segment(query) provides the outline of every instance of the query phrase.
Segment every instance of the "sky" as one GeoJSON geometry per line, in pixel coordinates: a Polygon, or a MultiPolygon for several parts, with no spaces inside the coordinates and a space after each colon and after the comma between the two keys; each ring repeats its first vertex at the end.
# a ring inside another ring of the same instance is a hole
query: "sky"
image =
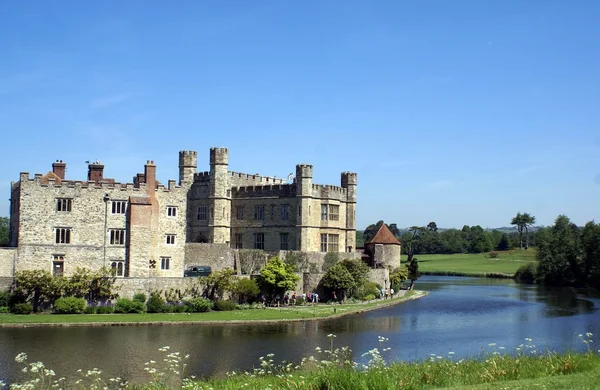
{"type": "Polygon", "coordinates": [[[200,171],[208,170],[210,147],[228,147],[230,170],[285,178],[300,163],[313,164],[314,183],[340,185],[340,172],[358,172],[357,229],[382,220],[403,227],[434,222],[445,228],[479,225],[486,227],[505,227],[519,210],[536,216],[538,225],[549,225],[561,213],[581,225],[600,216],[600,1],[475,1],[333,1],[246,1],[26,1],[0,1],[0,145],[0,216],[9,216],[10,182],[19,180],[19,172],[46,173],[57,158],[67,162],[67,179],[86,180],[88,159],[105,163],[105,176],[129,183],[148,159],[155,161],[160,182],[178,178],[178,151],[197,150],[200,171]]]}

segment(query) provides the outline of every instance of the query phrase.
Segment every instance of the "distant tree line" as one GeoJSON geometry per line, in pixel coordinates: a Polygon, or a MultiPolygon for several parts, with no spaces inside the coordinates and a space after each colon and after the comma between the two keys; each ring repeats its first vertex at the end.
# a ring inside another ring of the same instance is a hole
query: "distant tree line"
{"type": "MultiPolygon", "coordinates": [[[[478,225],[472,226],[465,225],[462,229],[448,229],[440,230],[435,222],[431,222],[425,226],[413,226],[406,230],[402,231],[393,223],[388,225],[390,230],[402,244],[402,250],[404,254],[442,254],[465,253],[482,253],[494,250],[508,250],[519,245],[524,234],[519,231],[515,233],[506,233],[496,230],[488,231],[478,225]]],[[[363,244],[372,238],[385,221],[380,221],[375,224],[369,225],[364,232],[357,232],[357,246],[361,246],[361,238],[363,244]]],[[[535,237],[528,237],[528,246],[535,246],[535,237]]]]}
{"type": "Polygon", "coordinates": [[[8,246],[9,241],[9,218],[7,217],[0,217],[0,247],[4,246],[8,246]]]}

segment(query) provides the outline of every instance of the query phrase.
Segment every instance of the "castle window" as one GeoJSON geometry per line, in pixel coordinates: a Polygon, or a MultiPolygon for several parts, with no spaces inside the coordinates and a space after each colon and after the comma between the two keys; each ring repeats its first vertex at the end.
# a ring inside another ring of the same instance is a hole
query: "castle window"
{"type": "Polygon", "coordinates": [[[234,237],[235,239],[235,249],[243,249],[243,234],[241,233],[236,233],[234,237]]]}
{"type": "Polygon", "coordinates": [[[176,239],[176,235],[172,234],[168,234],[164,237],[166,237],[166,244],[169,245],[175,245],[176,239]]]}
{"type": "Polygon", "coordinates": [[[198,208],[197,215],[197,219],[202,221],[206,221],[207,219],[207,206],[199,206],[198,208]]]}
{"type": "Polygon", "coordinates": [[[320,235],[321,239],[321,252],[327,252],[327,234],[322,234],[320,235]]]}
{"type": "Polygon", "coordinates": [[[124,245],[125,239],[125,230],[123,229],[111,229],[109,230],[110,238],[110,245],[124,245]]]}
{"type": "Polygon", "coordinates": [[[322,204],[321,207],[321,220],[323,221],[327,221],[328,219],[328,206],[330,206],[326,204],[322,204]]]}
{"type": "Polygon", "coordinates": [[[112,208],[112,214],[125,214],[126,212],[126,208],[127,202],[125,201],[113,201],[111,202],[112,208]]]}
{"type": "Polygon", "coordinates": [[[169,270],[170,268],[170,262],[171,258],[169,257],[160,257],[161,265],[161,270],[169,270]]]}
{"type": "Polygon", "coordinates": [[[339,221],[339,205],[329,205],[329,220],[332,221],[339,221]]]}
{"type": "Polygon", "coordinates": [[[59,198],[58,200],[57,198],[57,211],[62,212],[70,212],[72,207],[72,199],[64,199],[59,198]]]}
{"type": "Polygon", "coordinates": [[[123,277],[124,275],[124,261],[118,260],[116,261],[112,261],[111,264],[111,269],[115,276],[119,277],[123,277]]]}
{"type": "Polygon", "coordinates": [[[236,206],[236,220],[244,220],[244,207],[243,205],[240,205],[236,206]]]}
{"type": "Polygon", "coordinates": [[[53,276],[62,276],[64,273],[64,255],[53,255],[52,258],[52,272],[53,276]]]}
{"type": "Polygon", "coordinates": [[[55,228],[55,243],[58,244],[70,244],[71,242],[71,228],[55,228]]]}
{"type": "Polygon", "coordinates": [[[265,218],[265,206],[263,205],[257,205],[255,206],[254,215],[254,219],[257,220],[263,221],[265,218]]]}
{"type": "Polygon", "coordinates": [[[177,213],[177,207],[173,206],[168,206],[167,209],[167,216],[170,217],[176,217],[177,213]]]}
{"type": "Polygon", "coordinates": [[[288,250],[289,248],[289,243],[288,245],[289,239],[289,233],[280,233],[280,250],[288,250]]]}
{"type": "Polygon", "coordinates": [[[275,205],[271,205],[271,220],[274,220],[275,218],[275,205]]]}
{"type": "Polygon", "coordinates": [[[255,233],[254,236],[254,249],[257,249],[264,250],[264,233],[255,233]]]}
{"type": "Polygon", "coordinates": [[[339,250],[339,235],[333,234],[329,234],[328,237],[328,251],[331,252],[338,252],[339,250]]]}
{"type": "Polygon", "coordinates": [[[281,212],[280,216],[281,220],[289,220],[290,212],[290,205],[288,204],[284,204],[282,205],[281,206],[281,212]]]}

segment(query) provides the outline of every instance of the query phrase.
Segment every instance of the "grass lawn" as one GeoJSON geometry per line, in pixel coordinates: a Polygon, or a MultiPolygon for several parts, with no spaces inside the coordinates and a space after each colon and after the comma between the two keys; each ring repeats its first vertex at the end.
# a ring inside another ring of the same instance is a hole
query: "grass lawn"
{"type": "Polygon", "coordinates": [[[424,254],[414,255],[418,260],[420,272],[448,272],[468,274],[499,273],[510,274],[514,274],[517,269],[524,264],[535,261],[535,249],[523,250],[516,249],[508,251],[498,251],[498,258],[489,258],[489,253],[475,254],[452,254],[448,255],[438,254],[432,255],[424,254]]]}
{"type": "Polygon", "coordinates": [[[189,322],[202,322],[221,321],[225,322],[262,321],[297,320],[323,318],[340,315],[356,313],[361,311],[374,309],[378,307],[398,303],[425,295],[426,293],[418,291],[410,291],[403,297],[395,298],[391,300],[380,300],[364,303],[333,305],[323,303],[316,306],[302,306],[245,310],[225,311],[213,311],[206,313],[164,313],[142,314],[80,314],[70,315],[48,314],[17,315],[11,314],[0,314],[0,327],[4,324],[18,324],[97,323],[134,323],[189,322]]]}

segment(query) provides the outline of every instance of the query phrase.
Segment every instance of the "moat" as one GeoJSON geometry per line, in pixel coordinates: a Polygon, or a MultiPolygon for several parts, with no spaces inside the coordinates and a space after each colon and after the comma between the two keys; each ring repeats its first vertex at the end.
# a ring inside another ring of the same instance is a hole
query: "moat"
{"type": "Polygon", "coordinates": [[[30,361],[40,360],[56,371],[58,376],[74,376],[77,369],[87,370],[96,367],[104,371],[107,378],[117,376],[136,381],[144,381],[144,362],[161,357],[158,348],[169,345],[172,351],[190,354],[188,375],[205,376],[221,376],[230,371],[251,368],[258,365],[258,358],[274,352],[276,361],[297,361],[316,354],[315,348],[329,346],[328,333],[336,334],[335,346],[349,346],[354,352],[354,360],[360,360],[362,353],[378,346],[378,335],[390,339],[385,345],[392,348],[388,356],[396,360],[416,360],[428,358],[431,353],[445,357],[452,351],[455,359],[477,355],[483,347],[490,350],[489,343],[497,343],[495,348],[504,347],[510,352],[527,338],[531,338],[539,351],[550,349],[560,351],[572,348],[582,349],[577,334],[592,332],[595,345],[600,342],[600,295],[594,292],[564,288],[550,288],[518,284],[508,280],[427,276],[418,281],[417,288],[432,292],[427,297],[374,311],[330,320],[283,323],[268,325],[191,325],[57,328],[0,328],[0,379],[10,382],[18,376],[21,367],[13,360],[19,352],[27,352],[30,361]]]}

